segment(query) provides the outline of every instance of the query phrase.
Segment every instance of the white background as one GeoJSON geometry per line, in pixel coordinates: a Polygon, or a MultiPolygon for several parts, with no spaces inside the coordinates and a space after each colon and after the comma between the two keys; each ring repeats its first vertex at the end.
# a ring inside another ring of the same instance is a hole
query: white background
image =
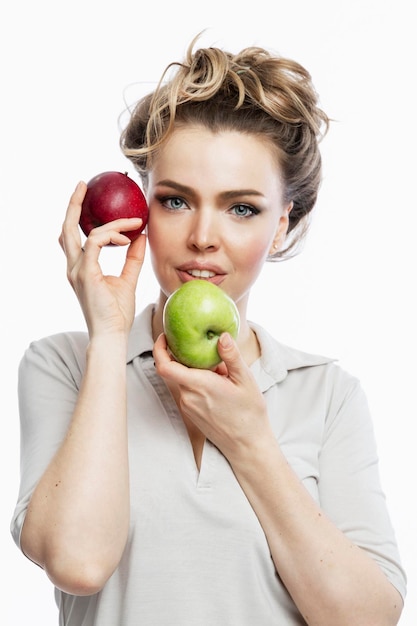
{"type": "MultiPolygon", "coordinates": [[[[1,430],[2,498],[0,539],[2,563],[2,623],[6,626],[51,626],[58,623],[52,588],[42,571],[25,559],[13,544],[8,530],[19,483],[19,431],[16,395],[17,365],[30,340],[62,330],[85,328],[77,303],[66,280],[64,258],[57,241],[68,198],[75,184],[109,168],[134,173],[118,149],[118,118],[126,106],[151,88],[168,62],[181,59],[191,38],[205,28],[202,45],[220,45],[234,52],[247,45],[258,44],[302,62],[312,74],[324,110],[336,120],[323,144],[324,180],[308,240],[300,256],[283,264],[267,266],[252,296],[250,317],[268,327],[280,340],[300,348],[337,357],[342,365],[361,379],[371,404],[379,446],[382,478],[409,581],[409,595],[400,626],[417,625],[417,575],[415,474],[417,453],[415,441],[416,269],[415,251],[416,223],[416,24],[410,0],[309,0],[240,2],[180,0],[163,4],[124,0],[109,2],[27,0],[3,4],[0,17],[1,91],[1,166],[0,211],[3,360],[1,430]]],[[[138,287],[138,309],[155,297],[157,290],[148,265],[138,287]]],[[[103,256],[111,271],[119,271],[121,256],[112,248],[103,256]]]]}

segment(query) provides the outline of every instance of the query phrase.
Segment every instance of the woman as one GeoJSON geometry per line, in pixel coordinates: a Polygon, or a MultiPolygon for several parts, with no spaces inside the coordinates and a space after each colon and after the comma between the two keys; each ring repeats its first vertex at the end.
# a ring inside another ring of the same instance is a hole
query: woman
{"type": "Polygon", "coordinates": [[[80,182],[71,198],[59,240],[67,258],[68,278],[78,297],[89,333],[64,333],[32,343],[21,362],[19,384],[22,436],[22,484],[12,524],[13,537],[27,556],[43,568],[55,586],[61,625],[139,625],[263,626],[293,624],[391,626],[399,621],[406,584],[379,480],[374,438],[366,401],[358,382],[329,359],[296,351],[279,343],[246,316],[249,293],[266,260],[286,257],[299,241],[316,199],[322,171],[318,143],[330,120],[319,107],[309,73],[298,64],[252,47],[234,55],[215,48],[195,50],[191,46],[183,63],[171,65],[156,91],[138,103],[121,138],[122,149],[140,173],[150,209],[147,233],[132,242],[120,232],[137,229],[138,219],[119,220],[93,230],[82,248],[78,224],[86,185],[80,182]],[[170,358],[163,333],[162,314],[167,297],[183,283],[200,277],[212,281],[235,300],[242,321],[237,342],[224,333],[217,344],[222,364],[214,371],[189,369],[170,358]],[[135,317],[135,291],[143,260],[147,237],[160,298],[135,317]],[[99,263],[100,248],[111,242],[129,246],[121,276],[103,276],[99,263]]]}

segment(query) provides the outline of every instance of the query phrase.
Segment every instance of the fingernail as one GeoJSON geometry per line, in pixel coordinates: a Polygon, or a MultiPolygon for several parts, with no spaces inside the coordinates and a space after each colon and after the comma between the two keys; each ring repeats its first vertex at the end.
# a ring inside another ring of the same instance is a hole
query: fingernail
{"type": "Polygon", "coordinates": [[[219,340],[223,348],[227,348],[231,347],[232,343],[232,340],[230,334],[226,332],[224,332],[220,337],[220,339],[219,340]]]}

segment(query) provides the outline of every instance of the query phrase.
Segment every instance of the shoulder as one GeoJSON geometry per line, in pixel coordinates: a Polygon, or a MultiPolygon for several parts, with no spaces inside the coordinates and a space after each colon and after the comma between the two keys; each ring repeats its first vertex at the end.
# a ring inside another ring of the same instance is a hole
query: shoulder
{"type": "Polygon", "coordinates": [[[79,373],[83,371],[85,367],[86,353],[88,342],[88,333],[80,331],[72,331],[68,332],[63,332],[48,336],[32,341],[27,348],[24,353],[19,366],[20,376],[35,369],[46,372],[57,371],[79,373]]]}
{"type": "MultiPolygon", "coordinates": [[[[20,364],[21,372],[34,367],[38,369],[61,371],[67,370],[78,374],[83,372],[85,368],[86,353],[90,337],[86,331],[68,331],[58,333],[40,338],[31,342],[25,351],[20,364]]],[[[128,341],[127,363],[143,352],[152,350],[153,346],[152,331],[151,325],[153,305],[150,304],[135,318],[128,341]]]]}
{"type": "Polygon", "coordinates": [[[279,378],[285,378],[289,371],[295,370],[303,368],[320,366],[334,363],[336,359],[319,354],[315,354],[303,351],[289,346],[276,340],[266,329],[259,325],[252,322],[249,324],[256,334],[261,350],[261,364],[264,369],[271,370],[279,378]]]}
{"type": "Polygon", "coordinates": [[[79,331],[69,331],[58,333],[35,340],[30,343],[26,351],[27,352],[33,352],[46,355],[53,352],[62,356],[68,355],[75,356],[78,354],[84,354],[88,343],[88,336],[87,332],[79,331]]]}
{"type": "Polygon", "coordinates": [[[291,380],[297,380],[299,386],[307,390],[307,386],[319,387],[328,393],[333,393],[337,390],[340,394],[345,395],[360,389],[360,383],[358,379],[339,365],[337,358],[320,354],[307,352],[287,345],[278,341],[264,328],[251,322],[251,326],[256,333],[261,349],[261,357],[258,365],[259,381],[263,391],[278,383],[291,380]]]}

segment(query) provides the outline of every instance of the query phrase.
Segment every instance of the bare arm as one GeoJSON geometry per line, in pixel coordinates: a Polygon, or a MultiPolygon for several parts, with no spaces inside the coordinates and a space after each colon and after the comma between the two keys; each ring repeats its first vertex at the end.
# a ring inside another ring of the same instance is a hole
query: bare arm
{"type": "Polygon", "coordinates": [[[179,386],[181,410],[225,455],[254,510],[265,533],[277,571],[306,622],[311,625],[330,626],[392,626],[398,622],[402,606],[402,599],[375,562],[367,553],[351,543],[348,539],[327,517],[311,497],[288,464],[270,427],[265,404],[250,371],[244,363],[235,343],[218,347],[226,366],[223,375],[184,368],[171,360],[165,349],[164,337],[159,337],[154,353],[159,374],[179,386]]]}
{"type": "Polygon", "coordinates": [[[129,246],[125,264],[119,277],[103,277],[98,261],[101,247],[110,241],[124,245],[131,242],[116,230],[137,227],[137,220],[120,220],[111,226],[107,225],[92,232],[86,243],[85,254],[81,249],[78,222],[85,185],[81,184],[77,188],[70,201],[60,240],[61,245],[67,257],[68,277],[81,304],[89,331],[89,342],[85,371],[76,405],[66,437],[38,483],[30,502],[22,531],[21,546],[27,556],[44,568],[54,584],[66,592],[81,595],[93,593],[101,588],[117,566],[125,546],[129,523],[129,484],[126,412],[126,357],[127,339],[134,316],[135,287],[143,259],[145,240],[142,236],[129,246]]]}
{"type": "Polygon", "coordinates": [[[373,559],[362,550],[350,542],[346,536],[335,527],[313,500],[285,460],[277,442],[271,438],[256,446],[252,445],[245,450],[241,447],[234,456],[231,462],[235,474],[253,507],[265,532],[276,568],[280,576],[307,623],[313,625],[392,626],[398,622],[402,607],[402,599],[373,559]]]}

